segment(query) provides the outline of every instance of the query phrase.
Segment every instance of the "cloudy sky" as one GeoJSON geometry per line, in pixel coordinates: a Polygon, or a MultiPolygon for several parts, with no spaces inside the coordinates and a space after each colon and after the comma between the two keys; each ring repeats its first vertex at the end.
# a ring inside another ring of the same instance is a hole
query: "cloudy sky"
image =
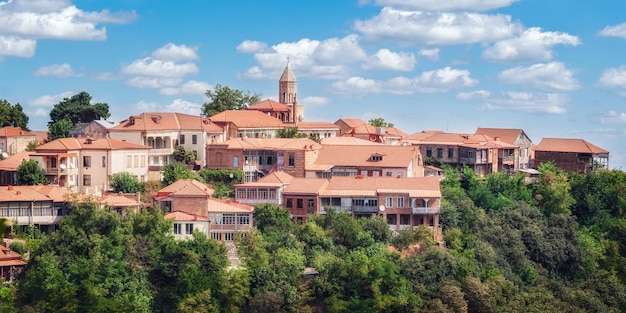
{"type": "Polygon", "coordinates": [[[206,91],[216,84],[261,94],[263,98],[277,98],[279,76],[288,59],[298,80],[298,102],[305,105],[305,121],[333,121],[341,117],[375,118],[382,117],[408,133],[434,129],[473,133],[477,127],[523,128],[536,144],[544,137],[583,138],[611,152],[611,167],[626,169],[626,1],[516,0],[392,0],[299,1],[279,0],[251,1],[53,0],[0,0],[0,98],[23,105],[31,118],[30,129],[45,129],[51,107],[63,99],[81,91],[89,92],[96,101],[110,104],[113,120],[119,121],[133,114],[148,111],[175,111],[198,114],[206,91]]]}

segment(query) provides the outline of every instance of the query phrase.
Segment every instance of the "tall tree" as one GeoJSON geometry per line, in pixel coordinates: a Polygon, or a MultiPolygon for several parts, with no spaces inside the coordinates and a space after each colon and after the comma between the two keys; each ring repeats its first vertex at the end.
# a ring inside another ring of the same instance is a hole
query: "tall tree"
{"type": "Polygon", "coordinates": [[[70,121],[66,119],[62,119],[51,124],[49,124],[48,131],[48,136],[47,140],[50,141],[60,138],[67,138],[71,137],[70,132],[73,128],[73,127],[70,121]]]}
{"type": "Polygon", "coordinates": [[[19,127],[25,130],[29,130],[27,126],[28,124],[29,118],[23,111],[22,106],[18,103],[13,105],[4,99],[0,99],[0,127],[8,126],[19,127]]]}
{"type": "Polygon", "coordinates": [[[373,118],[368,121],[369,124],[375,127],[394,127],[394,124],[389,122],[387,122],[383,119],[385,118],[373,118]]]}
{"type": "Polygon", "coordinates": [[[208,90],[205,94],[210,100],[210,102],[204,103],[202,109],[202,113],[206,118],[227,110],[242,110],[246,108],[250,105],[260,101],[260,94],[255,93],[253,94],[236,89],[232,89],[229,87],[216,84],[212,90],[208,90]]]}
{"type": "Polygon", "coordinates": [[[163,184],[166,186],[171,184],[175,182],[180,179],[194,179],[199,181],[205,183],[204,179],[192,170],[188,168],[182,163],[169,163],[164,167],[163,174],[163,184]]]}
{"type": "Polygon", "coordinates": [[[55,105],[50,114],[51,121],[48,124],[52,124],[58,121],[66,119],[70,121],[73,127],[80,123],[88,123],[94,120],[100,119],[101,117],[106,118],[110,116],[108,103],[91,103],[92,97],[86,92],[83,91],[68,98],[64,98],[62,101],[55,105]]]}
{"type": "Polygon", "coordinates": [[[44,184],[48,183],[42,168],[39,167],[38,163],[34,160],[24,161],[17,169],[16,176],[16,185],[35,185],[40,183],[44,184]]]}
{"type": "Polygon", "coordinates": [[[111,180],[111,187],[114,192],[133,193],[141,192],[145,191],[145,185],[139,181],[137,177],[131,173],[127,172],[120,172],[112,175],[111,180]]]}

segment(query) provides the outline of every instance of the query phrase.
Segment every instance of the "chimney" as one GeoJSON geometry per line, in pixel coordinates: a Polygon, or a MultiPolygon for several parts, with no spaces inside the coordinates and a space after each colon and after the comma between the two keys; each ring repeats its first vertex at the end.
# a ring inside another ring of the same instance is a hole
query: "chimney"
{"type": "Polygon", "coordinates": [[[10,186],[7,186],[7,190],[14,190],[14,187],[12,185],[8,185],[10,186]]]}
{"type": "Polygon", "coordinates": [[[18,190],[18,192],[17,190],[15,194],[17,195],[21,195],[21,191],[18,190]]]}
{"type": "Polygon", "coordinates": [[[359,174],[359,175],[356,176],[356,179],[363,179],[363,176],[359,174]]]}

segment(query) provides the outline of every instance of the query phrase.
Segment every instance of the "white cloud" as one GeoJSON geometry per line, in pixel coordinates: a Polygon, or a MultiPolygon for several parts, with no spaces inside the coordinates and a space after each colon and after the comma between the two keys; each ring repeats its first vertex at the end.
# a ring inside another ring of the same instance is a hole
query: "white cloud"
{"type": "Polygon", "coordinates": [[[182,77],[189,74],[194,74],[198,72],[198,68],[195,64],[190,62],[179,64],[172,61],[166,61],[148,57],[135,61],[121,70],[126,74],[131,75],[141,76],[164,77],[182,77]]]}
{"type": "Polygon", "coordinates": [[[25,113],[30,117],[48,117],[50,112],[51,111],[42,108],[38,108],[34,110],[26,110],[25,113]]]}
{"type": "Polygon", "coordinates": [[[386,7],[385,6],[378,15],[368,20],[357,20],[352,27],[370,39],[395,41],[407,44],[452,45],[459,44],[486,43],[508,38],[519,32],[520,25],[511,22],[511,16],[501,14],[491,15],[475,13],[453,13],[410,11],[404,11],[386,7]]]}
{"type": "Polygon", "coordinates": [[[440,0],[376,0],[377,5],[399,7],[429,11],[454,11],[459,10],[466,11],[481,11],[490,10],[503,7],[507,7],[520,0],[440,0]]]}
{"type": "Polygon", "coordinates": [[[614,110],[609,110],[600,120],[601,122],[606,124],[613,123],[626,123],[626,113],[622,112],[618,112],[614,110]]]}
{"type": "Polygon", "coordinates": [[[556,45],[569,45],[576,46],[582,43],[577,36],[573,36],[566,33],[558,32],[544,32],[540,27],[534,27],[526,30],[520,35],[514,38],[502,40],[487,48],[482,54],[483,58],[492,61],[504,62],[511,61],[545,61],[553,59],[553,52],[551,49],[556,45]]]}
{"type": "Polygon", "coordinates": [[[519,66],[502,71],[498,76],[505,83],[540,89],[541,90],[557,90],[564,91],[575,90],[579,88],[579,82],[573,76],[573,72],[566,68],[564,64],[560,62],[552,62],[548,63],[542,63],[536,64],[526,67],[519,66]]]}
{"type": "Polygon", "coordinates": [[[483,90],[475,90],[477,91],[467,92],[462,92],[458,94],[457,94],[456,98],[459,99],[463,100],[478,99],[485,99],[491,96],[491,93],[487,91],[483,90]]]}
{"type": "Polygon", "coordinates": [[[626,39],[626,23],[623,23],[618,25],[612,26],[607,26],[598,33],[600,36],[611,37],[617,37],[621,38],[626,39]]]}
{"type": "Polygon", "coordinates": [[[253,53],[261,50],[267,47],[265,43],[258,41],[249,40],[245,40],[240,44],[236,47],[236,51],[240,53],[253,53]]]}
{"type": "Polygon", "coordinates": [[[254,54],[257,65],[247,70],[242,76],[246,78],[254,79],[267,78],[275,78],[279,76],[284,68],[288,58],[293,70],[297,72],[298,76],[331,79],[343,78],[348,76],[349,72],[346,66],[351,63],[367,60],[367,53],[360,47],[357,35],[349,35],[342,38],[331,38],[321,41],[304,38],[296,42],[284,42],[259,51],[254,54]]]}
{"type": "Polygon", "coordinates": [[[0,36],[0,60],[4,56],[10,56],[26,58],[30,58],[35,54],[35,50],[37,42],[31,39],[23,39],[18,37],[12,36],[0,36]]]}
{"type": "Polygon", "coordinates": [[[103,72],[94,76],[94,79],[98,80],[107,81],[117,80],[118,78],[116,75],[110,72],[103,72]]]}
{"type": "Polygon", "coordinates": [[[440,49],[438,48],[434,48],[432,49],[423,49],[419,50],[419,55],[427,59],[432,61],[436,61],[439,59],[439,55],[440,49]]]}
{"type": "Polygon", "coordinates": [[[190,80],[178,86],[174,87],[168,87],[162,89],[158,92],[164,95],[198,95],[205,94],[207,90],[213,89],[209,83],[198,81],[190,80]]]}
{"type": "Polygon", "coordinates": [[[626,89],[626,66],[623,65],[618,68],[609,68],[604,70],[598,82],[601,87],[613,88],[618,87],[616,88],[626,89]]]}
{"type": "Polygon", "coordinates": [[[425,71],[420,75],[412,78],[402,77],[396,77],[386,81],[382,81],[357,77],[351,77],[346,80],[333,83],[333,88],[338,92],[348,94],[375,94],[380,93],[403,94],[426,93],[444,92],[455,88],[470,87],[476,85],[479,81],[470,77],[470,72],[466,70],[453,69],[449,67],[432,71],[425,71]]]}
{"type": "Polygon", "coordinates": [[[404,71],[408,71],[412,70],[415,65],[415,58],[413,54],[409,53],[402,52],[398,53],[393,52],[387,49],[380,49],[376,54],[372,56],[361,66],[365,69],[404,71]]]}
{"type": "Polygon", "coordinates": [[[70,65],[66,63],[61,64],[54,64],[50,66],[38,68],[33,74],[36,76],[44,77],[51,76],[55,76],[61,78],[75,76],[77,75],[72,69],[70,65]]]}
{"type": "Polygon", "coordinates": [[[167,61],[191,61],[200,59],[197,53],[198,47],[191,47],[184,45],[176,45],[172,43],[169,43],[152,52],[152,56],[156,59],[167,61]]]}
{"type": "Polygon", "coordinates": [[[140,76],[129,78],[126,82],[128,85],[136,88],[147,89],[160,89],[169,87],[173,87],[178,85],[182,82],[182,78],[176,77],[149,77],[140,76]]]}
{"type": "Polygon", "coordinates": [[[311,97],[306,97],[302,99],[298,99],[298,103],[301,104],[305,105],[306,108],[319,108],[324,107],[330,103],[331,102],[329,98],[316,96],[309,96],[311,97]]]}
{"type": "Polygon", "coordinates": [[[149,112],[160,111],[161,106],[159,103],[155,102],[147,102],[142,100],[136,103],[135,106],[139,111],[140,112],[149,112]]]}
{"type": "Polygon", "coordinates": [[[34,106],[40,106],[51,107],[60,102],[65,98],[68,98],[75,94],[71,91],[65,91],[65,92],[55,95],[45,95],[28,101],[28,104],[34,106]]]}
{"type": "Polygon", "coordinates": [[[527,112],[539,112],[553,114],[562,114],[567,112],[564,106],[570,99],[567,95],[559,93],[541,93],[519,92],[504,92],[494,95],[490,95],[485,98],[483,109],[490,110],[511,110],[527,112]]]}
{"type": "Polygon", "coordinates": [[[167,111],[173,111],[178,112],[195,115],[199,115],[201,112],[201,104],[190,102],[180,99],[175,99],[171,104],[167,106],[167,111]]]}

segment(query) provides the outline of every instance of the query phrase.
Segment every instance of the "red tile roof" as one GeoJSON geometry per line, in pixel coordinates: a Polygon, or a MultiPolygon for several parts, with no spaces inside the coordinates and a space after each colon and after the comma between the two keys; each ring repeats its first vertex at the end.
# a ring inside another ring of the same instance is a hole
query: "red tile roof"
{"type": "Polygon", "coordinates": [[[53,200],[53,202],[67,202],[70,200],[69,198],[73,193],[68,190],[57,185],[50,184],[48,185],[40,185],[30,186],[31,188],[53,200]]]}
{"type": "Polygon", "coordinates": [[[322,195],[367,195],[374,196],[380,193],[407,193],[412,197],[441,197],[440,185],[438,177],[415,177],[411,178],[403,177],[396,178],[392,177],[353,177],[333,176],[328,185],[322,193],[322,195]]]}
{"type": "Polygon", "coordinates": [[[215,192],[211,185],[206,185],[196,180],[192,179],[182,179],[178,180],[170,185],[165,187],[158,191],[158,198],[168,197],[172,195],[177,196],[204,196],[208,197],[212,196],[215,192]]]}
{"type": "Polygon", "coordinates": [[[268,99],[270,98],[266,99],[249,106],[246,110],[256,110],[265,112],[269,111],[280,112],[288,112],[290,111],[290,107],[286,105],[270,99],[268,99]]]}
{"type": "Polygon", "coordinates": [[[339,131],[340,128],[335,124],[334,123],[326,122],[299,122],[295,125],[297,126],[299,130],[305,130],[309,129],[312,130],[321,129],[334,130],[339,131]]]}
{"type": "Polygon", "coordinates": [[[27,152],[20,152],[13,155],[3,160],[0,160],[0,170],[9,171],[16,171],[18,167],[22,164],[22,162],[30,160],[30,155],[34,152],[30,152],[26,151],[27,152]]]}
{"type": "Polygon", "coordinates": [[[119,150],[142,149],[150,149],[150,146],[143,145],[107,138],[60,138],[36,147],[36,152],[51,151],[59,151],[82,150],[119,150]]]}
{"type": "Polygon", "coordinates": [[[329,182],[327,179],[309,178],[294,178],[284,190],[282,194],[318,194],[328,186],[329,182]]]}
{"type": "Polygon", "coordinates": [[[198,215],[185,212],[178,211],[174,211],[169,213],[164,216],[165,219],[172,219],[175,221],[201,221],[208,222],[209,218],[205,216],[200,216],[198,215]]]}
{"type": "Polygon", "coordinates": [[[222,143],[228,145],[228,149],[258,150],[318,150],[323,146],[307,138],[232,138],[222,143]]]}
{"type": "Polygon", "coordinates": [[[493,128],[477,128],[475,134],[480,135],[486,135],[494,138],[498,137],[501,141],[512,144],[520,135],[525,132],[521,129],[515,129],[493,128]]]}
{"type": "Polygon", "coordinates": [[[367,166],[405,168],[410,164],[413,159],[415,154],[419,153],[415,147],[411,146],[390,146],[386,145],[370,146],[354,146],[325,145],[319,152],[315,164],[342,166],[367,166]],[[379,154],[383,156],[382,160],[378,161],[371,161],[372,154],[379,154]]]}
{"type": "Polygon", "coordinates": [[[207,203],[207,209],[208,213],[250,213],[254,211],[254,207],[252,206],[243,204],[229,200],[223,200],[212,198],[211,197],[207,203]]]}
{"type": "Polygon", "coordinates": [[[284,126],[282,121],[259,111],[253,110],[228,110],[209,117],[212,122],[219,124],[223,124],[229,121],[239,128],[283,128],[284,126]]]}
{"type": "Polygon", "coordinates": [[[40,144],[45,142],[47,140],[48,136],[48,131],[32,131],[30,132],[36,136],[36,142],[40,144]]]}
{"type": "Polygon", "coordinates": [[[582,139],[558,138],[543,138],[539,144],[533,149],[536,151],[565,152],[582,153],[591,153],[593,154],[608,153],[610,152],[590,143],[582,139]]]}
{"type": "Polygon", "coordinates": [[[186,114],[175,112],[145,112],[138,115],[132,116],[121,122],[117,126],[109,128],[109,131],[151,131],[174,130],[202,130],[211,133],[222,132],[223,130],[220,126],[210,123],[209,119],[203,118],[200,116],[186,114]]]}
{"type": "Polygon", "coordinates": [[[320,140],[320,144],[325,145],[337,145],[348,146],[355,145],[376,146],[383,145],[382,143],[374,142],[367,140],[349,136],[341,136],[339,137],[332,137],[324,138],[320,140]]]}
{"type": "Polygon", "coordinates": [[[3,126],[5,127],[0,128],[0,137],[10,137],[29,136],[36,136],[33,133],[26,131],[19,127],[7,126],[3,126]]]}
{"type": "Polygon", "coordinates": [[[108,205],[112,207],[137,207],[141,205],[137,198],[137,194],[110,193],[102,196],[98,201],[98,203],[108,205]]]}
{"type": "Polygon", "coordinates": [[[0,186],[0,201],[6,201],[10,202],[17,201],[52,201],[51,198],[39,192],[32,187],[34,186],[0,186]]]}
{"type": "Polygon", "coordinates": [[[17,253],[9,248],[0,245],[0,266],[23,266],[27,264],[21,260],[21,255],[17,253]]]}

